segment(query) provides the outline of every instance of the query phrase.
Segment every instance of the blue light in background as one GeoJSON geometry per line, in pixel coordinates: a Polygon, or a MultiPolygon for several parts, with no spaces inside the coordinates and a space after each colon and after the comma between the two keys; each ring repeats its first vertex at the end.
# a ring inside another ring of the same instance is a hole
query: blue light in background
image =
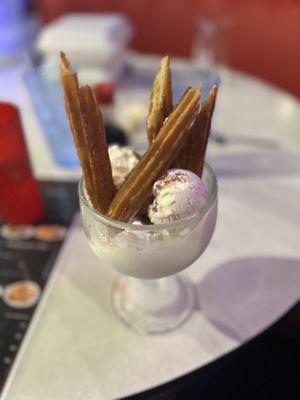
{"type": "Polygon", "coordinates": [[[0,5],[0,57],[3,58],[16,55],[24,50],[32,40],[33,37],[32,20],[27,14],[28,6],[27,0],[1,0],[0,5]]]}

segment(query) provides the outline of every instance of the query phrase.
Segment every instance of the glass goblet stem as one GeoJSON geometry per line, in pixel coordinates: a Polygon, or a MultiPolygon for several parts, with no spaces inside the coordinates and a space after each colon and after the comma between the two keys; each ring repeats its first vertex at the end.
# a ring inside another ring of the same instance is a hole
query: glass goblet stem
{"type": "Polygon", "coordinates": [[[170,277],[153,280],[138,279],[124,276],[119,276],[116,280],[113,290],[112,301],[113,307],[116,313],[122,321],[139,333],[152,333],[152,334],[165,332],[173,329],[182,323],[188,317],[192,310],[193,306],[193,295],[191,287],[181,278],[175,275],[170,277]]]}

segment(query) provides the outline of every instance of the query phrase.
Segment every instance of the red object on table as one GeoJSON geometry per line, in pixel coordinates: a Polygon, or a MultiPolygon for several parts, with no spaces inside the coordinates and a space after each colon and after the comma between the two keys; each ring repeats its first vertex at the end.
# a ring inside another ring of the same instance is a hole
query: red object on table
{"type": "Polygon", "coordinates": [[[42,218],[44,212],[44,208],[37,181],[33,178],[29,159],[23,135],[19,112],[16,106],[8,103],[0,103],[0,214],[4,221],[13,224],[29,224],[37,222],[42,218]]]}
{"type": "Polygon", "coordinates": [[[115,87],[114,83],[106,82],[101,82],[95,85],[94,85],[93,89],[97,102],[101,104],[112,104],[114,100],[114,97],[115,87]]]}

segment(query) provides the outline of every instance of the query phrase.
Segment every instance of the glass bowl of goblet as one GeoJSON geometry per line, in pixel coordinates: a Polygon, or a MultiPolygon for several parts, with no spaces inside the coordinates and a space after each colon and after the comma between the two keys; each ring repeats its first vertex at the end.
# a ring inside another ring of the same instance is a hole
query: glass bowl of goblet
{"type": "Polygon", "coordinates": [[[209,194],[205,204],[194,213],[186,218],[163,224],[146,224],[126,223],[114,220],[102,214],[93,208],[85,192],[83,179],[79,184],[79,196],[84,232],[91,247],[102,263],[112,268],[119,273],[112,288],[112,306],[116,314],[122,322],[135,331],[142,334],[160,334],[174,329],[183,323],[189,316],[193,310],[194,298],[192,287],[178,273],[189,266],[200,257],[207,247],[212,237],[216,225],[218,202],[218,189],[216,177],[211,167],[205,162],[202,178],[209,194]]]}

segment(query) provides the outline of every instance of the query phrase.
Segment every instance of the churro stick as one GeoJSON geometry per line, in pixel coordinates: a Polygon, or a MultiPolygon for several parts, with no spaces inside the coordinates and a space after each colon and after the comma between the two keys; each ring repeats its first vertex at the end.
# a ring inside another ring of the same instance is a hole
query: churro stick
{"type": "Polygon", "coordinates": [[[79,87],[77,78],[77,74],[73,72],[71,65],[63,52],[61,52],[60,80],[64,91],[65,108],[73,136],[74,142],[83,172],[83,176],[87,192],[92,202],[94,197],[92,191],[93,184],[92,179],[92,173],[87,150],[85,140],[85,130],[80,108],[79,91],[79,87]]]}
{"type": "Polygon", "coordinates": [[[202,105],[200,111],[189,129],[188,139],[178,155],[172,166],[175,168],[180,168],[190,170],[201,177],[203,169],[204,162],[207,144],[210,131],[212,117],[214,110],[217,92],[217,86],[213,86],[207,98],[202,105]]]}
{"type": "Polygon", "coordinates": [[[61,52],[61,60],[62,60],[60,77],[64,90],[65,103],[68,117],[73,135],[75,145],[83,171],[84,184],[92,204],[94,208],[104,213],[107,209],[115,192],[106,141],[104,128],[101,113],[96,103],[90,87],[79,88],[77,77],[65,55],[61,52]]]}
{"type": "Polygon", "coordinates": [[[214,111],[216,99],[218,89],[216,85],[214,85],[211,90],[208,97],[203,104],[200,111],[199,116],[195,122],[195,131],[198,132],[198,136],[194,131],[194,134],[198,139],[195,146],[191,148],[192,151],[190,155],[191,161],[191,170],[201,177],[203,169],[206,150],[211,127],[212,118],[214,111]]]}
{"type": "Polygon", "coordinates": [[[93,185],[95,198],[96,208],[103,213],[105,213],[109,206],[115,194],[116,190],[113,180],[112,171],[108,150],[105,131],[102,114],[97,104],[91,88],[87,85],[79,88],[80,100],[81,107],[86,130],[86,144],[89,156],[93,179],[93,185]]]}
{"type": "Polygon", "coordinates": [[[171,112],[173,107],[172,104],[172,87],[170,65],[170,61],[168,55],[162,59],[159,70],[154,80],[150,100],[150,108],[149,113],[147,119],[147,133],[150,145],[154,139],[155,139],[165,120],[171,112]]]}
{"type": "Polygon", "coordinates": [[[109,208],[107,215],[112,218],[124,221],[130,220],[140,209],[150,195],[155,181],[169,168],[185,140],[189,125],[198,109],[198,104],[201,93],[201,87],[196,92],[189,87],[176,107],[160,130],[158,135],[129,176],[118,191],[109,208]]]}

